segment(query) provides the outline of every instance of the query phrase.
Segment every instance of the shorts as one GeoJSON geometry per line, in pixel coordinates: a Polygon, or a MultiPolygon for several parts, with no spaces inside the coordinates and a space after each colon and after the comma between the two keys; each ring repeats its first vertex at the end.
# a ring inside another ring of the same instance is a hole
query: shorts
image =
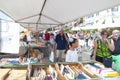
{"type": "Polygon", "coordinates": [[[64,54],[65,50],[57,50],[57,52],[56,57],[59,58],[65,58],[65,52],[64,54]]]}

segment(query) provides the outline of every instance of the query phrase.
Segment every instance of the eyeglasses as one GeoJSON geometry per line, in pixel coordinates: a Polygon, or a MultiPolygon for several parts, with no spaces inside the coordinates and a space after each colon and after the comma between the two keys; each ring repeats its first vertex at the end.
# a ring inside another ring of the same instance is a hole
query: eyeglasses
{"type": "Polygon", "coordinates": [[[107,35],[105,32],[103,35],[107,35]]]}

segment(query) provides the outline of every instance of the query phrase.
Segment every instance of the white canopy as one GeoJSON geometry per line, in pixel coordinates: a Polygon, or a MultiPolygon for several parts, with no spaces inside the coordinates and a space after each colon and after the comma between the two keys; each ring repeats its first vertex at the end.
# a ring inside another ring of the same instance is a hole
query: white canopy
{"type": "Polygon", "coordinates": [[[0,10],[7,14],[9,16],[17,22],[18,22],[25,27],[29,28],[34,31],[35,30],[45,29],[49,27],[58,25],[66,23],[72,21],[76,19],[84,16],[87,15],[103,10],[120,4],[120,0],[0,0],[0,10]],[[29,25],[27,24],[30,23],[29,25]]]}

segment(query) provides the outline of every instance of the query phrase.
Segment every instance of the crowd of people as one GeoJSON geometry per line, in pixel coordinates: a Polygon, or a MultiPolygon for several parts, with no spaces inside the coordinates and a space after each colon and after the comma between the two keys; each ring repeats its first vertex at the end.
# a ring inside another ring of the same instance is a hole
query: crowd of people
{"type": "Polygon", "coordinates": [[[39,32],[38,39],[42,42],[44,42],[46,46],[50,46],[51,48],[51,50],[54,54],[54,62],[78,62],[78,54],[81,53],[86,50],[90,50],[90,54],[91,59],[93,59],[104,64],[107,67],[112,67],[112,63],[114,62],[116,66],[116,70],[119,71],[120,71],[120,31],[115,29],[115,30],[112,31],[112,33],[110,33],[110,28],[105,28],[107,29],[99,29],[95,32],[91,31],[88,31],[84,32],[83,30],[75,31],[74,30],[72,34],[68,33],[65,32],[64,29],[62,29],[58,32],[53,32],[51,33],[47,31],[44,33],[39,32]]]}

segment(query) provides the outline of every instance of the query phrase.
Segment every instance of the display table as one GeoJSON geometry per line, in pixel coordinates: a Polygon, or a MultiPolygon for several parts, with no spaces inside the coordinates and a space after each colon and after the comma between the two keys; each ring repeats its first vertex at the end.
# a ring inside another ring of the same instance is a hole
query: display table
{"type": "MultiPolygon", "coordinates": [[[[44,79],[44,78],[46,79],[51,78],[57,80],[55,79],[64,80],[75,79],[79,80],[83,79],[82,80],[86,79],[89,80],[120,80],[120,74],[117,72],[111,69],[107,69],[100,63],[96,61],[92,60],[91,61],[87,61],[73,62],[62,62],[52,63],[48,62],[44,63],[37,62],[39,63],[22,64],[0,64],[0,72],[2,71],[6,71],[4,75],[2,75],[2,78],[7,75],[10,74],[12,75],[8,77],[8,76],[5,78],[11,78],[6,80],[13,80],[17,78],[17,79],[18,80],[22,79],[23,80],[35,80],[44,79]],[[15,76],[11,76],[15,74],[14,73],[19,74],[21,75],[15,76]],[[24,76],[19,79],[18,79],[20,76],[24,76]],[[22,75],[24,74],[25,76],[22,75]],[[4,70],[5,69],[7,70],[4,70]]],[[[5,80],[4,78],[3,80],[5,80]]]]}
{"type": "Polygon", "coordinates": [[[87,61],[91,60],[91,56],[90,58],[91,54],[91,52],[86,50],[82,50],[78,55],[78,60],[81,61],[87,61]]]}
{"type": "Polygon", "coordinates": [[[34,49],[38,49],[40,52],[44,53],[44,57],[49,57],[50,53],[51,53],[51,49],[49,45],[48,47],[46,46],[31,46],[30,48],[34,49]]]}
{"type": "Polygon", "coordinates": [[[0,80],[27,80],[27,73],[28,69],[27,71],[27,65],[14,65],[10,64],[6,64],[4,65],[0,65],[0,80]]]}

